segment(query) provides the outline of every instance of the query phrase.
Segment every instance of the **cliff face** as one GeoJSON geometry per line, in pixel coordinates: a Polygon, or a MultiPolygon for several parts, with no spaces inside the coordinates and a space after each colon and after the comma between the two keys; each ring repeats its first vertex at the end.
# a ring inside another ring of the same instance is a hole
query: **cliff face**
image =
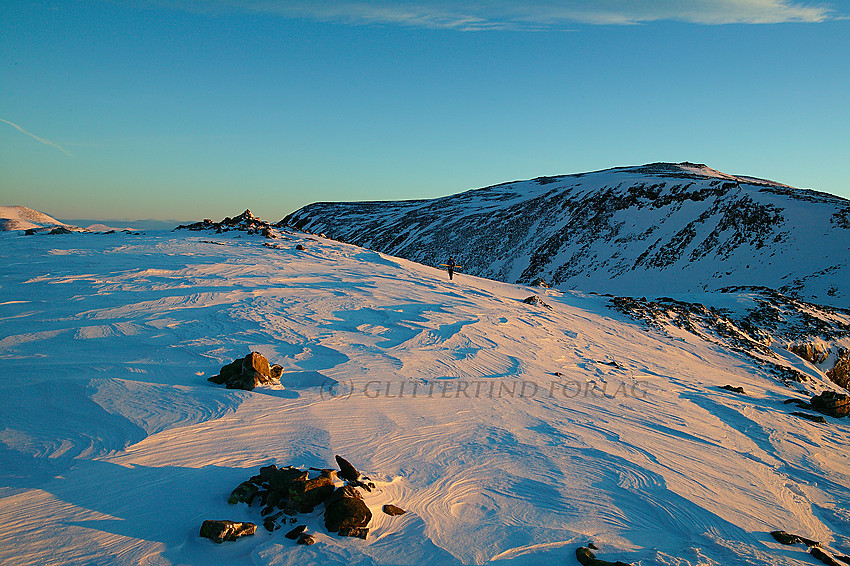
{"type": "Polygon", "coordinates": [[[426,264],[439,264],[452,254],[466,273],[523,284],[541,278],[558,287],[624,295],[642,295],[710,291],[731,285],[762,285],[818,303],[850,307],[850,270],[850,200],[754,178],[724,174],[702,165],[657,163],[649,165],[507,183],[432,200],[385,202],[314,203],[284,218],[280,223],[426,264]]]}

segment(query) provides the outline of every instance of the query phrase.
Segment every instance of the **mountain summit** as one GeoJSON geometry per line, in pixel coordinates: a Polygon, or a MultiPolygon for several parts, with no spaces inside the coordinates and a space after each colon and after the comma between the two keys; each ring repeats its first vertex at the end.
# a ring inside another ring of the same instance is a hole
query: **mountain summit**
{"type": "Polygon", "coordinates": [[[529,283],[540,278],[559,287],[625,295],[653,295],[710,291],[734,285],[765,286],[815,302],[845,307],[850,305],[850,288],[839,283],[850,279],[850,201],[832,195],[747,176],[728,175],[697,163],[660,163],[506,183],[436,199],[382,202],[314,203],[292,213],[279,223],[427,264],[440,264],[452,254],[465,272],[512,283],[529,283]]]}

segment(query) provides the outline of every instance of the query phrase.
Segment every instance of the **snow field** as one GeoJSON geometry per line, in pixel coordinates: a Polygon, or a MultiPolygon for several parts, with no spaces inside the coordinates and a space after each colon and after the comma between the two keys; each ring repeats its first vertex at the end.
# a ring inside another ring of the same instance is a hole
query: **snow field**
{"type": "Polygon", "coordinates": [[[683,333],[671,337],[647,330],[606,307],[605,297],[527,288],[461,275],[450,283],[439,270],[336,242],[294,235],[278,249],[263,248],[260,238],[154,233],[142,236],[81,234],[35,237],[1,236],[0,257],[7,267],[0,277],[0,509],[0,561],[5,564],[484,564],[575,563],[575,547],[595,541],[599,557],[641,564],[814,564],[804,550],[776,544],[767,532],[782,529],[820,540],[845,554],[850,550],[850,470],[847,423],[832,418],[826,426],[792,417],[783,399],[798,395],[743,357],[683,333]],[[379,485],[366,499],[374,515],[368,540],[339,538],[323,531],[320,507],[305,519],[318,544],[298,548],[278,530],[219,546],[197,535],[203,519],[261,520],[258,508],[227,505],[228,492],[267,464],[332,467],[335,454],[344,456],[379,485]],[[205,381],[225,363],[254,349],[285,368],[281,385],[248,392],[224,390],[205,381]],[[542,291],[551,310],[520,301],[542,291]],[[379,509],[391,502],[410,512],[390,518],[379,509]],[[716,388],[728,383],[745,387],[746,397],[716,388]]]}

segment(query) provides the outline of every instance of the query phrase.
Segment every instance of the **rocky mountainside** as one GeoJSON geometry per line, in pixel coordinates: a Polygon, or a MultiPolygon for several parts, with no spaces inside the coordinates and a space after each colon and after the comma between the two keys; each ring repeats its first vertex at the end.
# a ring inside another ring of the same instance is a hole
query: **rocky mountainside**
{"type": "Polygon", "coordinates": [[[766,286],[811,302],[842,307],[850,304],[850,200],[751,177],[728,175],[699,164],[655,164],[507,183],[436,199],[384,202],[313,203],[289,215],[278,223],[435,266],[453,255],[463,272],[514,283],[530,283],[540,278],[560,288],[636,296],[713,291],[735,285],[766,286]]]}

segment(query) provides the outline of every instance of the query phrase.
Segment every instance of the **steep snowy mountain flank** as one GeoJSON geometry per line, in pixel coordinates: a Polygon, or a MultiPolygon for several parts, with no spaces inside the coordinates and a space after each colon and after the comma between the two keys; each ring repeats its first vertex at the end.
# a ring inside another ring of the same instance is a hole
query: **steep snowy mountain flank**
{"type": "Polygon", "coordinates": [[[574,289],[633,296],[712,291],[729,286],[764,286],[820,304],[850,307],[850,214],[850,201],[839,197],[759,179],[722,173],[700,164],[655,164],[508,183],[432,200],[384,202],[314,203],[294,212],[279,223],[427,264],[438,265],[452,255],[466,273],[524,285],[540,278],[562,289],[574,289]]]}
{"type": "MultiPolygon", "coordinates": [[[[86,564],[275,566],[313,564],[371,566],[492,564],[519,566],[631,563],[636,566],[812,566],[818,556],[850,555],[850,417],[818,400],[846,399],[833,376],[848,369],[839,361],[850,346],[850,314],[755,287],[653,299],[623,298],[525,286],[465,275],[451,281],[438,269],[340,242],[281,229],[263,235],[267,226],[247,212],[233,220],[165,233],[26,237],[0,233],[0,560],[4,566],[86,564]],[[325,477],[325,488],[357,490],[371,515],[362,539],[327,532],[327,504],[300,508],[289,517],[273,504],[269,490],[252,502],[228,503],[232,491],[259,472],[254,491],[278,478],[272,464],[295,475],[342,468],[338,454],[367,478],[368,490],[325,477]],[[245,391],[207,380],[257,351],[279,378],[245,391]],[[257,524],[256,534],[218,544],[199,535],[207,519],[257,524]],[[303,526],[314,545],[300,545],[284,535],[303,526]],[[383,511],[387,504],[407,511],[400,516],[383,511]]],[[[771,198],[790,190],[769,184],[771,198]]],[[[503,187],[477,194],[482,197],[511,190],[503,187]]],[[[832,197],[811,196],[813,208],[832,197]]]]}

